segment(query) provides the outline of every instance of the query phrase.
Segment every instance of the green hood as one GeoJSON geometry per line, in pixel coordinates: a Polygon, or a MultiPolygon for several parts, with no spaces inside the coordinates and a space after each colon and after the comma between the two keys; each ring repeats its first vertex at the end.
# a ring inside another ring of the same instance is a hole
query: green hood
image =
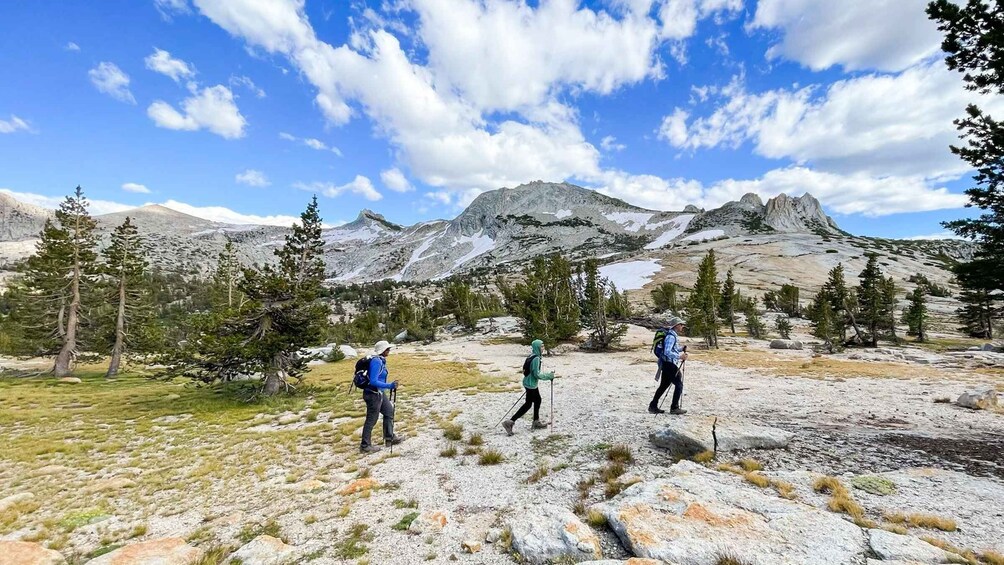
{"type": "Polygon", "coordinates": [[[536,356],[542,356],[543,341],[539,340],[534,340],[531,344],[532,354],[536,356]]]}

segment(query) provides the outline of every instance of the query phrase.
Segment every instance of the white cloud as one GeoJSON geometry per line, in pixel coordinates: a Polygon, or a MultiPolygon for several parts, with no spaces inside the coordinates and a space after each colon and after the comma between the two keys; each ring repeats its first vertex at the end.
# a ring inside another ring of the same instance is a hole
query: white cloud
{"type": "Polygon", "coordinates": [[[965,90],[957,74],[946,70],[941,62],[916,66],[898,75],[871,74],[834,82],[826,88],[811,86],[791,90],[779,89],[756,94],[748,93],[738,81],[721,91],[725,101],[711,115],[700,117],[687,124],[688,112],[679,108],[663,120],[659,135],[678,148],[737,147],[747,141],[752,141],[754,152],[767,158],[788,159],[826,171],[849,174],[866,173],[874,176],[897,175],[918,175],[938,179],[956,177],[969,170],[967,165],[949,151],[948,145],[959,142],[953,120],[959,117],[968,103],[975,102],[995,115],[1004,112],[1004,98],[978,95],[965,90]]]}
{"type": "Polygon", "coordinates": [[[294,141],[298,138],[288,133],[284,132],[280,132],[278,135],[280,139],[290,141],[294,141]]]}
{"type": "Polygon", "coordinates": [[[235,182],[255,187],[265,187],[270,185],[271,183],[263,172],[253,169],[247,169],[235,176],[235,182]]]}
{"type": "Polygon", "coordinates": [[[963,240],[963,238],[953,233],[953,232],[945,231],[926,235],[918,235],[900,238],[898,239],[909,240],[963,240]]]}
{"type": "Polygon", "coordinates": [[[151,192],[146,186],[141,184],[128,182],[123,184],[122,184],[121,188],[128,192],[148,194],[151,192]]]}
{"type": "Polygon", "coordinates": [[[393,191],[402,193],[412,191],[414,188],[399,168],[395,167],[381,172],[381,181],[387,188],[393,191]]]}
{"type": "Polygon", "coordinates": [[[901,71],[937,53],[942,39],[934,23],[929,20],[925,12],[927,0],[845,0],[838,2],[821,2],[817,0],[759,0],[750,29],[781,30],[781,40],[767,51],[768,58],[783,57],[800,63],[816,71],[839,65],[848,71],[871,69],[887,71],[901,71]]]}
{"type": "Polygon", "coordinates": [[[230,78],[230,84],[231,90],[238,86],[246,88],[254,94],[258,98],[266,98],[266,92],[255,84],[251,78],[246,76],[234,76],[230,78]]]}
{"type": "Polygon", "coordinates": [[[370,180],[366,177],[358,174],[351,182],[341,185],[336,185],[333,183],[317,182],[309,183],[297,183],[293,186],[298,189],[321,194],[328,197],[333,198],[337,197],[345,193],[353,193],[362,196],[366,199],[372,201],[377,201],[382,199],[382,195],[377,191],[370,180]]]}
{"type": "Polygon", "coordinates": [[[0,119],[0,134],[13,133],[20,131],[32,132],[33,131],[29,123],[15,115],[11,114],[10,119],[6,120],[0,119]]]}
{"type": "Polygon", "coordinates": [[[300,141],[306,146],[312,149],[322,151],[330,151],[340,157],[344,154],[335,146],[329,146],[324,142],[315,138],[305,138],[301,139],[286,132],[279,132],[279,138],[288,141],[300,141]]]}
{"type": "Polygon", "coordinates": [[[147,69],[164,75],[169,77],[176,82],[178,82],[183,79],[191,79],[197,73],[191,65],[180,59],[173,58],[168,51],[157,48],[156,47],[154,53],[146,57],[144,61],[147,69]]]}
{"type": "Polygon", "coordinates": [[[71,41],[66,44],[64,48],[65,50],[75,52],[79,52],[81,49],[78,44],[75,43],[71,41]]]}
{"type": "Polygon", "coordinates": [[[303,140],[304,144],[309,147],[316,150],[327,150],[327,146],[322,141],[312,138],[308,138],[303,140]]]}
{"type": "Polygon", "coordinates": [[[154,0],[154,6],[160,14],[163,19],[167,21],[171,21],[175,15],[187,14],[191,13],[191,9],[188,3],[188,0],[154,0]]]}
{"type": "Polygon", "coordinates": [[[617,152],[622,151],[626,149],[626,145],[617,142],[614,136],[609,135],[602,138],[600,145],[603,150],[607,152],[617,152]]]}
{"type": "MultiPolygon", "coordinates": [[[[15,191],[4,188],[0,188],[0,193],[4,193],[22,202],[48,209],[55,209],[65,201],[65,196],[49,196],[32,193],[15,191]]],[[[134,206],[127,205],[109,201],[88,199],[89,207],[89,211],[92,215],[96,215],[126,211],[134,208],[134,206]]]]}
{"type": "Polygon", "coordinates": [[[120,101],[136,105],[136,101],[129,89],[130,79],[118,66],[110,62],[101,62],[98,66],[89,70],[88,75],[93,85],[101,92],[107,94],[120,101]]]}
{"type": "Polygon", "coordinates": [[[147,114],[158,127],[175,130],[193,131],[206,129],[227,139],[241,138],[245,135],[244,129],[247,123],[235,103],[232,91],[221,85],[204,88],[182,102],[183,114],[164,101],[157,100],[148,107],[147,114]]]}
{"type": "Polygon", "coordinates": [[[299,222],[299,217],[295,216],[279,215],[264,216],[240,213],[225,207],[217,206],[195,206],[173,200],[168,200],[160,205],[186,214],[217,222],[231,224],[273,225],[287,227],[299,222]]]}

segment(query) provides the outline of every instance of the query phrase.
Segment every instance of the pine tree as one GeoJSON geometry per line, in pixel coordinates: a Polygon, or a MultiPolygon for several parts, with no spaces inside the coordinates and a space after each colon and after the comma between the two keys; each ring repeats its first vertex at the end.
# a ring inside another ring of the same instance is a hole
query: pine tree
{"type": "Polygon", "coordinates": [[[836,335],[834,328],[834,315],[829,298],[823,292],[819,292],[815,297],[810,308],[810,318],[813,328],[813,336],[822,340],[824,347],[829,353],[833,353],[835,348],[833,341],[836,335]]]}
{"type": "Polygon", "coordinates": [[[301,215],[301,222],[293,226],[290,233],[286,237],[284,246],[274,252],[279,261],[278,269],[281,275],[291,282],[293,291],[299,299],[309,301],[318,297],[325,275],[325,267],[323,259],[324,242],[321,236],[323,227],[318,208],[316,194],[301,215]]]}
{"type": "Polygon", "coordinates": [[[908,327],[908,335],[917,337],[917,342],[926,342],[927,306],[925,287],[919,285],[908,295],[909,305],[903,312],[903,321],[908,327]]]}
{"type": "Polygon", "coordinates": [[[469,284],[459,281],[454,281],[448,285],[444,291],[442,302],[444,310],[454,317],[457,323],[461,325],[468,330],[473,330],[476,326],[477,319],[475,315],[475,310],[474,305],[475,297],[469,284]]]}
{"type": "Polygon", "coordinates": [[[791,324],[787,316],[780,316],[780,315],[775,318],[775,328],[783,340],[784,339],[790,339],[790,336],[792,328],[791,324]]]}
{"type": "Polygon", "coordinates": [[[607,316],[614,319],[622,320],[631,317],[630,305],[625,294],[617,290],[616,285],[607,279],[604,280],[609,293],[609,298],[607,301],[607,316]]]}
{"type": "Polygon", "coordinates": [[[783,284],[780,289],[777,299],[779,309],[790,317],[801,317],[801,310],[799,300],[799,290],[797,286],[787,284],[783,284]]]}
{"type": "Polygon", "coordinates": [[[714,250],[710,250],[700,264],[694,289],[688,300],[688,311],[691,327],[695,334],[703,337],[708,345],[717,347],[717,342],[719,323],[717,314],[721,297],[717,276],[716,261],[714,250]]]}
{"type": "Polygon", "coordinates": [[[730,268],[727,272],[726,279],[722,287],[721,294],[720,313],[722,318],[729,324],[732,334],[736,333],[735,329],[736,289],[732,271],[730,268]]]}
{"type": "Polygon", "coordinates": [[[53,368],[54,376],[61,377],[71,374],[71,365],[77,354],[82,307],[81,295],[86,286],[93,282],[96,256],[96,224],[87,211],[87,201],[79,185],[72,196],[68,196],[55,213],[56,222],[46,222],[36,248],[36,254],[27,261],[25,279],[30,295],[39,299],[38,309],[42,315],[40,319],[47,327],[37,329],[57,338],[58,348],[53,368]]]}
{"type": "Polygon", "coordinates": [[[828,279],[822,288],[825,299],[829,301],[835,324],[836,332],[839,336],[841,343],[846,342],[847,338],[847,327],[849,292],[845,281],[844,270],[842,263],[837,263],[839,264],[828,272],[828,279]]]}
{"type": "Polygon", "coordinates": [[[34,355],[55,355],[62,346],[66,328],[66,312],[70,299],[70,289],[67,279],[72,270],[72,253],[70,247],[69,232],[50,220],[46,220],[36,245],[36,251],[20,266],[21,278],[9,295],[15,302],[11,310],[11,324],[20,329],[26,353],[34,355]]]}
{"type": "Polygon", "coordinates": [[[115,301],[117,304],[114,331],[114,341],[106,377],[114,377],[119,371],[122,356],[126,349],[129,338],[134,329],[133,322],[142,320],[149,321],[150,313],[146,305],[146,290],[143,283],[143,277],[148,266],[144,241],[130,218],[126,217],[125,221],[114,229],[109,246],[104,252],[104,273],[113,281],[115,301]]]}
{"type": "Polygon", "coordinates": [[[651,294],[655,307],[657,313],[668,311],[673,313],[677,313],[679,309],[677,298],[677,284],[670,282],[666,282],[661,284],[652,291],[651,294]]]}
{"type": "Polygon", "coordinates": [[[865,268],[859,275],[859,284],[857,290],[857,295],[859,303],[859,317],[862,323],[868,327],[868,339],[867,343],[873,347],[877,345],[878,332],[884,321],[887,301],[883,293],[884,278],[881,269],[879,268],[877,255],[873,253],[867,253],[868,260],[865,268]]]}
{"type": "Polygon", "coordinates": [[[216,301],[218,305],[233,308],[236,302],[239,306],[244,297],[239,296],[236,290],[238,282],[242,274],[243,267],[237,256],[237,252],[232,240],[228,237],[223,251],[218,255],[217,264],[211,278],[216,301]]]}
{"type": "Polygon", "coordinates": [[[580,310],[576,295],[570,262],[559,256],[554,256],[548,259],[537,257],[523,272],[524,280],[511,286],[500,278],[497,283],[505,298],[509,310],[520,319],[520,327],[527,342],[540,338],[549,350],[559,342],[574,337],[581,328],[580,310]]]}
{"type": "Polygon", "coordinates": [[[582,306],[583,310],[591,312],[593,316],[585,322],[591,330],[589,338],[583,347],[594,350],[606,350],[614,343],[620,340],[627,331],[627,326],[622,324],[610,325],[608,318],[613,310],[623,309],[623,305],[611,307],[611,303],[619,296],[614,285],[604,278],[600,277],[598,269],[598,262],[594,259],[588,259],[583,268],[585,294],[582,306]]]}
{"type": "Polygon", "coordinates": [[[750,337],[754,339],[763,339],[766,329],[759,315],[757,304],[757,300],[754,296],[744,300],[743,309],[746,319],[747,330],[750,337]]]}
{"type": "MultiPolygon", "coordinates": [[[[978,106],[971,104],[966,109],[966,117],[955,122],[966,146],[950,146],[951,151],[975,169],[974,186],[965,191],[969,198],[968,206],[982,210],[978,216],[943,223],[960,236],[975,241],[977,248],[972,261],[959,264],[954,270],[963,292],[965,306],[960,314],[967,332],[991,334],[994,318],[1000,315],[1000,308],[994,304],[1004,299],[1004,272],[1004,166],[1004,123],[983,112],[978,106]]],[[[928,5],[927,14],[938,23],[938,29],[945,34],[941,49],[948,54],[945,60],[949,69],[959,71],[967,89],[984,94],[1003,94],[1004,90],[1004,12],[1000,3],[971,0],[962,5],[946,0],[936,0],[928,5]]]]}
{"type": "Polygon", "coordinates": [[[896,294],[897,290],[893,277],[883,278],[881,289],[882,291],[882,327],[889,331],[889,337],[894,343],[899,341],[896,332],[896,305],[897,301],[896,294]]]}

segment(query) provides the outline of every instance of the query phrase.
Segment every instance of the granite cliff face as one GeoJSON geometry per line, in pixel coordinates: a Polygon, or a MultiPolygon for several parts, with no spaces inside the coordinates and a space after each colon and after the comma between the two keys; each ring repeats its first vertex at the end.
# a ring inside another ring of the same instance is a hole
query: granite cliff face
{"type": "MultiPolygon", "coordinates": [[[[574,260],[596,257],[605,260],[619,261],[642,255],[673,254],[664,250],[699,244],[728,246],[730,238],[789,235],[815,239],[845,235],[809,193],[796,198],[782,194],[764,202],[754,193],[715,209],[703,210],[690,205],[680,212],[661,212],[640,208],[591,190],[566,183],[550,183],[537,181],[512,188],[504,188],[480,194],[457,218],[401,226],[372,211],[364,209],[353,222],[324,230],[325,260],[332,284],[380,280],[419,281],[440,279],[458,274],[520,267],[537,255],[557,253],[574,260]]],[[[143,234],[148,235],[154,265],[186,272],[207,272],[228,239],[234,241],[244,263],[271,262],[288,229],[280,227],[224,224],[198,218],[160,206],[154,205],[97,217],[105,242],[112,228],[131,216],[143,234]]],[[[19,202],[0,192],[0,265],[7,265],[29,253],[49,211],[19,202]]],[[[952,241],[940,250],[951,256],[962,253],[952,241]]]]}

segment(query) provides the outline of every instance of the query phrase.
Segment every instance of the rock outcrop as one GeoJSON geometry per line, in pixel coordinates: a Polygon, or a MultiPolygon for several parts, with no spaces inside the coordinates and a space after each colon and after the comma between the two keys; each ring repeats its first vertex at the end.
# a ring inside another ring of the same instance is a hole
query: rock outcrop
{"type": "Polygon", "coordinates": [[[981,391],[968,391],[964,393],[957,399],[956,404],[963,407],[975,410],[986,410],[994,408],[998,405],[998,395],[996,391],[992,389],[981,391]]]}
{"type": "Polygon", "coordinates": [[[961,556],[949,553],[922,540],[911,536],[902,535],[878,529],[872,529],[868,531],[870,548],[875,555],[885,561],[896,561],[913,562],[925,564],[934,564],[959,562],[961,556]]]}
{"type": "Polygon", "coordinates": [[[769,345],[770,349],[795,350],[801,350],[803,346],[802,342],[797,340],[775,339],[769,345]]]}
{"type": "Polygon", "coordinates": [[[163,538],[127,545],[89,561],[87,565],[192,565],[204,556],[204,550],[188,545],[183,538],[163,538]]]}
{"type": "Polygon", "coordinates": [[[46,220],[54,216],[53,211],[20,201],[9,194],[0,191],[0,241],[19,241],[27,239],[36,239],[46,220]]]}
{"type": "Polygon", "coordinates": [[[512,536],[512,549],[527,563],[534,565],[569,561],[578,562],[601,559],[602,555],[599,539],[589,526],[584,523],[569,510],[552,505],[536,505],[516,509],[508,521],[508,527],[512,536]]]}
{"type": "Polygon", "coordinates": [[[45,548],[38,543],[18,541],[6,541],[0,540],[0,562],[4,565],[62,565],[66,563],[65,559],[59,552],[45,548]]]}
{"type": "Polygon", "coordinates": [[[636,556],[684,565],[715,565],[726,556],[740,556],[744,562],[778,565],[853,565],[859,563],[868,549],[861,529],[837,514],[785,499],[752,486],[738,478],[717,472],[687,461],[672,466],[670,477],[635,484],[607,502],[594,506],[606,519],[623,544],[636,556]]]}
{"type": "Polygon", "coordinates": [[[669,450],[672,455],[679,457],[688,457],[706,451],[715,451],[724,452],[751,449],[777,449],[786,447],[794,434],[777,428],[758,425],[744,420],[718,419],[711,417],[686,417],[665,420],[665,426],[650,434],[650,441],[657,446],[669,450]]]}
{"type": "Polygon", "coordinates": [[[266,535],[261,535],[240,548],[229,557],[230,561],[237,562],[237,560],[244,565],[288,565],[296,562],[299,555],[298,548],[286,544],[280,539],[266,535]]]}

